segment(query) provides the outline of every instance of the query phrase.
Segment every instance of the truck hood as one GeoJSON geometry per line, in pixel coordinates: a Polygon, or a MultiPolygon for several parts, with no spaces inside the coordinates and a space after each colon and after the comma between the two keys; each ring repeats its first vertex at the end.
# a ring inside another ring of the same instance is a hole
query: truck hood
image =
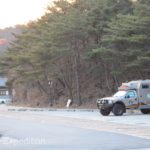
{"type": "Polygon", "coordinates": [[[123,95],[122,97],[106,97],[99,100],[102,100],[115,101],[118,101],[124,99],[123,95]]]}

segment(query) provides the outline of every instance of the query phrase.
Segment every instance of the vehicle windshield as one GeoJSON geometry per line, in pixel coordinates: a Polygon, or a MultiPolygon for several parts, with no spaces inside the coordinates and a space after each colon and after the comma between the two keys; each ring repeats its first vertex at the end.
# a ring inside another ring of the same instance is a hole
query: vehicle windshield
{"type": "Polygon", "coordinates": [[[119,91],[112,96],[114,97],[119,97],[126,96],[124,95],[128,92],[126,91],[119,91]]]}

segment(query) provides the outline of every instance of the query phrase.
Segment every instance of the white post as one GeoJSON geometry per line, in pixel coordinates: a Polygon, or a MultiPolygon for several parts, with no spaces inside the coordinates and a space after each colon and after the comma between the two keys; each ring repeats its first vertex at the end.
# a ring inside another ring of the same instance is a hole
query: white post
{"type": "Polygon", "coordinates": [[[68,99],[66,106],[68,108],[70,105],[72,101],[71,99],[68,99]]]}

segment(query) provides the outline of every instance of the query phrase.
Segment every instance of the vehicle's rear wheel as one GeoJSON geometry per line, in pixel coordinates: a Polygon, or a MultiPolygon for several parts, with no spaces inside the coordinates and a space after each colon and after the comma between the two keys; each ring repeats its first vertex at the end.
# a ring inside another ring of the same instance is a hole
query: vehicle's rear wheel
{"type": "Polygon", "coordinates": [[[123,115],[123,114],[125,111],[125,107],[121,104],[115,104],[113,107],[112,111],[114,115],[119,116],[123,115]]]}
{"type": "Polygon", "coordinates": [[[144,114],[150,114],[150,109],[141,109],[141,112],[144,114]]]}
{"type": "Polygon", "coordinates": [[[104,116],[108,116],[110,114],[110,110],[106,108],[101,107],[103,108],[100,109],[100,113],[104,116]]]}

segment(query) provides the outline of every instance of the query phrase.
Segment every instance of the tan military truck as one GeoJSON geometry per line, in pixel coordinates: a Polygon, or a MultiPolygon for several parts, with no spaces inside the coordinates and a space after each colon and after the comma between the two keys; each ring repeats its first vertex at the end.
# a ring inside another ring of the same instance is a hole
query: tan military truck
{"type": "Polygon", "coordinates": [[[126,109],[140,109],[143,114],[149,114],[150,112],[150,80],[140,80],[136,81],[133,81],[125,83],[121,83],[123,84],[118,88],[118,92],[116,93],[111,97],[101,98],[102,99],[97,99],[97,106],[100,111],[101,114],[105,116],[109,115],[111,111],[112,111],[114,115],[119,116],[124,115],[122,114],[126,112],[126,109]]]}

